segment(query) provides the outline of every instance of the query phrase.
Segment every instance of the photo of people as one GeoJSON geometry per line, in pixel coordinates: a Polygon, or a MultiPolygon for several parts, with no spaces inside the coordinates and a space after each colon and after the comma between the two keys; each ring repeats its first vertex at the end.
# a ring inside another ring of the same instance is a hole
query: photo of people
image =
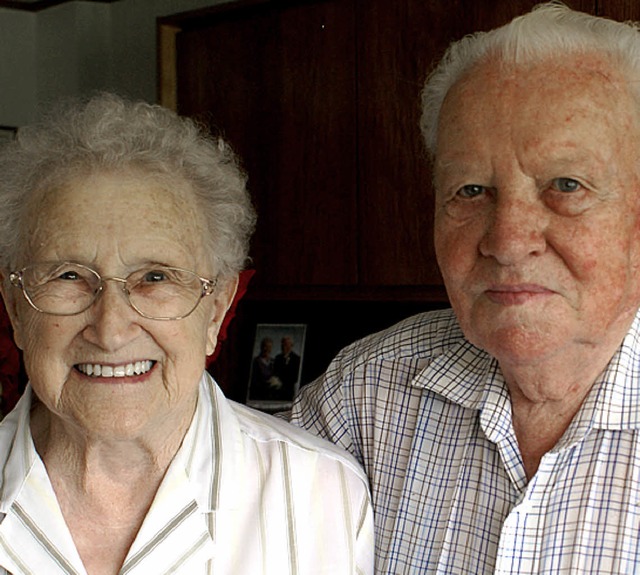
{"type": "Polygon", "coordinates": [[[272,411],[289,407],[300,385],[300,380],[306,328],[305,324],[258,324],[256,329],[247,398],[247,404],[260,409],[272,411]]]}

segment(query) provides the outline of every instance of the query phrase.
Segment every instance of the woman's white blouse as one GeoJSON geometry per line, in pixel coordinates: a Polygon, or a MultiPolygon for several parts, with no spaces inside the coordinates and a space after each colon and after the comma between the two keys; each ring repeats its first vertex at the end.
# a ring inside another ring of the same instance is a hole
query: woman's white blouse
{"type": "MultiPolygon", "coordinates": [[[[343,451],[276,418],[252,410],[227,400],[207,373],[200,382],[200,396],[194,420],[157,493],[154,501],[121,570],[119,575],[207,574],[240,575],[340,575],[373,573],[373,519],[366,478],[354,460],[343,451]]],[[[86,574],[60,510],[44,466],[34,448],[29,428],[29,415],[32,393],[29,386],[22,399],[0,426],[0,573],[32,575],[86,574]]]]}

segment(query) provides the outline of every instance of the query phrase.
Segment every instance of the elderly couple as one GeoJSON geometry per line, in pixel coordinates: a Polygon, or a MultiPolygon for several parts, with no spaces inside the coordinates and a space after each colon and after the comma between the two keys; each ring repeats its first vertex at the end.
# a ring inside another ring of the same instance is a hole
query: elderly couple
{"type": "Polygon", "coordinates": [[[288,415],[292,424],[227,401],[204,368],[237,286],[255,219],[241,170],[229,147],[168,110],[104,95],[60,110],[19,134],[0,154],[0,286],[30,382],[18,405],[0,425],[0,573],[48,575],[275,574],[610,574],[640,572],[640,33],[633,25],[596,18],[551,2],[504,26],[454,42],[423,88],[422,132],[433,163],[436,196],[435,245],[452,310],[421,314],[343,349],[322,378],[305,387],[288,415]]]}

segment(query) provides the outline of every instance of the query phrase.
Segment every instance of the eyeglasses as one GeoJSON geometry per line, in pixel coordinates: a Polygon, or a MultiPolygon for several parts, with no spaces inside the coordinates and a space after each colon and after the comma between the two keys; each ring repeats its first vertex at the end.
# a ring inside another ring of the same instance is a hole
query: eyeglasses
{"type": "Polygon", "coordinates": [[[184,318],[191,314],[203,298],[213,293],[217,280],[206,279],[189,270],[161,265],[152,265],[133,272],[125,278],[111,277],[102,277],[98,272],[84,265],[72,262],[57,262],[53,263],[37,263],[11,273],[9,277],[11,284],[21,289],[25,298],[32,307],[42,313],[61,316],[70,316],[82,313],[91,307],[103,290],[106,281],[114,281],[122,284],[122,290],[132,308],[143,317],[156,320],[176,320],[184,318]]]}

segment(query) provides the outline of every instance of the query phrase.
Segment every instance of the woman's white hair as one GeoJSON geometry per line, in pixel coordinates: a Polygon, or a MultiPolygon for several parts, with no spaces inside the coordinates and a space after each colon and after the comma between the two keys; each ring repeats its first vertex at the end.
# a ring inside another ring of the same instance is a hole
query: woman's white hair
{"type": "Polygon", "coordinates": [[[435,154],[439,115],[448,91],[472,67],[490,58],[507,63],[522,64],[543,60],[550,57],[559,58],[566,54],[595,53],[605,55],[628,76],[634,89],[640,78],[640,30],[635,23],[624,23],[572,10],[560,2],[552,1],[537,6],[530,12],[514,19],[506,25],[487,32],[479,32],[465,37],[450,45],[442,59],[428,77],[422,92],[422,114],[420,126],[427,150],[432,158],[435,154]]]}
{"type": "Polygon", "coordinates": [[[256,218],[246,187],[246,177],[235,154],[222,139],[210,136],[205,128],[161,106],[129,101],[115,95],[105,93],[83,100],[68,101],[58,106],[39,123],[18,130],[16,139],[0,148],[0,267],[5,273],[17,265],[24,243],[29,200],[34,193],[63,184],[75,176],[103,171],[134,170],[166,184],[169,189],[185,189],[170,184],[177,181],[187,182],[193,190],[207,225],[207,236],[202,240],[217,273],[230,278],[244,267],[256,218]]]}

